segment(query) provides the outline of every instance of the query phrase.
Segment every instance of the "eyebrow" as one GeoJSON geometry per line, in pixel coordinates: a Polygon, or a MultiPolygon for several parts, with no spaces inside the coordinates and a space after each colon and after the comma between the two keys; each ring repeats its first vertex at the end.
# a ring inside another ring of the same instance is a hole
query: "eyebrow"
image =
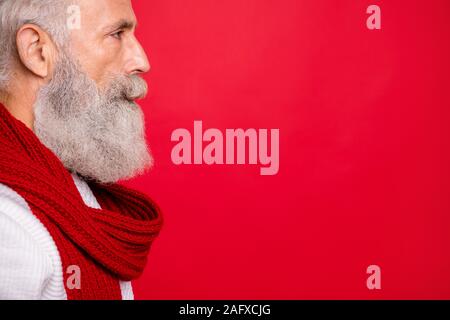
{"type": "Polygon", "coordinates": [[[125,19],[121,19],[115,23],[104,28],[105,32],[109,32],[121,29],[126,29],[131,30],[137,27],[137,22],[125,19]]]}

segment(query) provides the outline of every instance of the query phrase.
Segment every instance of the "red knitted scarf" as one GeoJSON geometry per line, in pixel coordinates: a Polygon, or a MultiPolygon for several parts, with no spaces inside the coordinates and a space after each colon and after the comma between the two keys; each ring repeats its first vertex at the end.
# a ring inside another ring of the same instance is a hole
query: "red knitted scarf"
{"type": "Polygon", "coordinates": [[[54,153],[44,146],[33,132],[20,121],[13,117],[5,107],[0,104],[0,182],[14,190],[25,199],[33,213],[47,229],[55,242],[61,258],[64,277],[64,284],[68,299],[122,299],[119,280],[129,281],[138,277],[143,271],[152,242],[158,234],[162,225],[162,217],[159,207],[146,195],[117,184],[104,185],[88,182],[102,209],[94,209],[85,205],[70,173],[54,153]],[[74,270],[79,270],[79,287],[67,284],[71,283],[74,270]]]}

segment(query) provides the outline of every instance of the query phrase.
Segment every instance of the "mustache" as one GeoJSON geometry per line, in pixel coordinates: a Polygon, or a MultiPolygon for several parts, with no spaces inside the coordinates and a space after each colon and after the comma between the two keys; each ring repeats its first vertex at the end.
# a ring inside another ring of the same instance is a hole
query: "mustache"
{"type": "Polygon", "coordinates": [[[111,101],[122,100],[126,100],[132,102],[135,100],[145,98],[148,92],[148,87],[147,83],[144,79],[137,75],[120,75],[113,78],[110,82],[106,91],[106,95],[111,101]]]}

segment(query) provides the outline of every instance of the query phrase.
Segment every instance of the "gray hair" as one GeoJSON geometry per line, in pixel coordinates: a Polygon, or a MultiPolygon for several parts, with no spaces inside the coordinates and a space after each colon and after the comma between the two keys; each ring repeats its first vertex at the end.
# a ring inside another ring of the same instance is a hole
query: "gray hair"
{"type": "Polygon", "coordinates": [[[63,45],[68,36],[68,30],[66,22],[66,11],[70,0],[0,0],[0,90],[5,88],[10,77],[11,63],[18,58],[16,39],[17,32],[24,24],[34,24],[40,27],[46,31],[55,43],[58,48],[63,45]]]}

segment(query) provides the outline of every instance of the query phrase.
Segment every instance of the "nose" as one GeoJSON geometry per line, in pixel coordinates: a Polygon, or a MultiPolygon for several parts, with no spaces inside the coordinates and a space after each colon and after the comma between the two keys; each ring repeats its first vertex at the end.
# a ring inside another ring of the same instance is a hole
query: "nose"
{"type": "Polygon", "coordinates": [[[138,40],[134,36],[132,41],[129,45],[129,53],[127,61],[125,66],[126,70],[125,70],[128,75],[146,73],[152,70],[147,56],[144,50],[138,40]]]}

